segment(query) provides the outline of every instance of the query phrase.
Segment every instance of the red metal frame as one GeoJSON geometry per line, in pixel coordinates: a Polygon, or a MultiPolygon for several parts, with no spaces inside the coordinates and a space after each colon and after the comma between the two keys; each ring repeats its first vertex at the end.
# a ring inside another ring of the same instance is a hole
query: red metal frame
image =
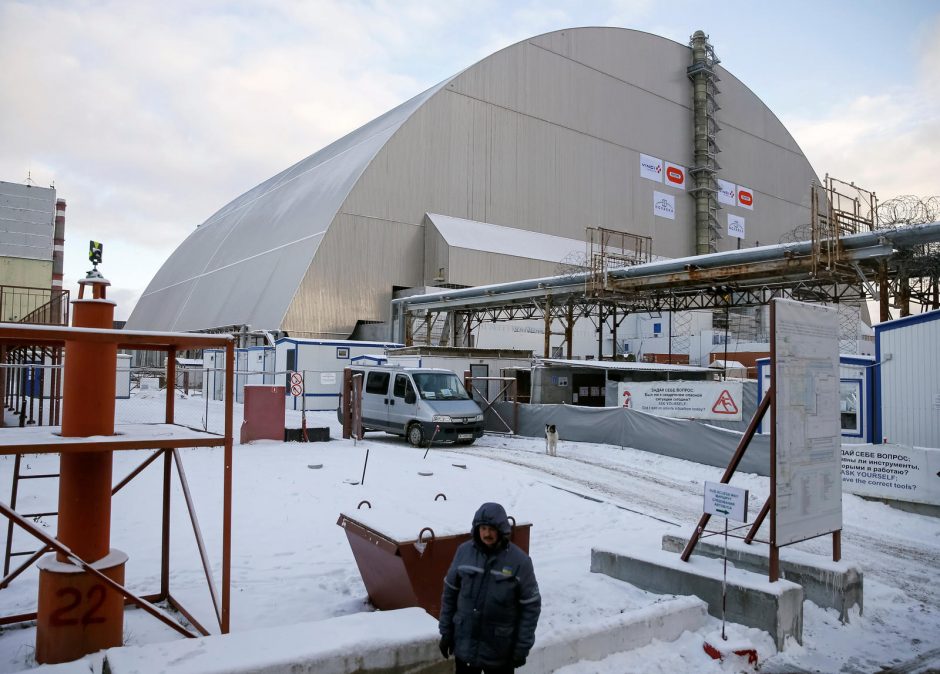
{"type": "MultiPolygon", "coordinates": [[[[183,438],[157,439],[140,438],[128,440],[119,435],[87,441],[79,438],[49,441],[48,429],[0,429],[0,454],[84,452],[150,448],[159,449],[113,488],[115,494],[162,454],[164,458],[163,519],[161,550],[161,586],[158,595],[137,596],[91,567],[59,542],[25,519],[4,503],[0,502],[0,514],[44,543],[44,549],[55,550],[97,577],[109,587],[185,636],[197,637],[152,602],[164,601],[185,616],[201,635],[210,633],[171,595],[169,584],[170,494],[171,463],[174,455],[207,578],[220,631],[228,634],[230,627],[231,542],[234,374],[234,338],[229,335],[208,335],[188,333],[158,333],[82,328],[35,326],[0,323],[0,349],[30,346],[64,347],[66,340],[116,344],[118,349],[159,350],[168,353],[168,374],[174,374],[176,353],[185,349],[226,348],[225,425],[223,436],[191,430],[183,438]],[[183,447],[209,447],[224,446],[222,574],[221,603],[217,597],[198,523],[194,513],[185,476],[177,450],[183,447]],[[43,434],[42,439],[37,438],[37,430],[43,434]]],[[[170,388],[166,397],[165,424],[153,424],[154,429],[169,426],[180,428],[175,422],[175,399],[170,388]]],[[[0,617],[0,625],[33,620],[37,615],[32,613],[0,617]]],[[[37,554],[0,582],[1,590],[42,554],[37,554]]]]}
{"type": "MultiPolygon", "coordinates": [[[[342,513],[336,523],[344,529],[370,600],[377,609],[388,610],[420,606],[435,618],[439,617],[443,580],[459,545],[471,539],[471,533],[437,537],[430,528],[424,527],[415,540],[397,541],[342,513]],[[422,536],[426,530],[431,533],[429,537],[422,536]]],[[[514,525],[510,539],[527,553],[529,548],[531,523],[514,525]]]]}

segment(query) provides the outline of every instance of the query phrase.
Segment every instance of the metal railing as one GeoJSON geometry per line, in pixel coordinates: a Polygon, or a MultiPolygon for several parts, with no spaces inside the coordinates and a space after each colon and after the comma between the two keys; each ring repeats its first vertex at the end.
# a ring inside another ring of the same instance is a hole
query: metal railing
{"type": "Polygon", "coordinates": [[[7,285],[0,285],[0,319],[4,322],[15,322],[35,324],[65,326],[69,324],[70,299],[70,290],[7,285]]]}

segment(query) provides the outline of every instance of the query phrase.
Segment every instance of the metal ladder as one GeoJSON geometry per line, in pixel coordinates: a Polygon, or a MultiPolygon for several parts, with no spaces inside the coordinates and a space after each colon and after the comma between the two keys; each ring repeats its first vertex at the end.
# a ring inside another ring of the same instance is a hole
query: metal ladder
{"type": "MultiPolygon", "coordinates": [[[[31,555],[34,557],[16,571],[16,575],[40,556],[52,548],[46,546],[37,550],[19,551],[13,551],[14,524],[12,518],[8,523],[3,570],[3,578],[0,582],[0,590],[13,578],[9,578],[11,561],[13,557],[31,555]]],[[[22,454],[15,454],[10,504],[11,509],[16,510],[19,485],[19,480],[42,479],[53,479],[59,477],[59,473],[21,473],[22,454]]],[[[52,512],[22,513],[22,517],[36,519],[44,517],[54,517],[58,516],[57,510],[52,512]]]]}

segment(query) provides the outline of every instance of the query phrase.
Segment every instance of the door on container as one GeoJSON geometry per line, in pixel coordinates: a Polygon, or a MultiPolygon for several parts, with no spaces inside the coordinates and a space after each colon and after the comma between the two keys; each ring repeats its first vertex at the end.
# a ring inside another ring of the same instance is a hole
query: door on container
{"type": "Polygon", "coordinates": [[[290,396],[288,405],[291,405],[294,410],[298,409],[297,404],[297,398],[291,394],[291,373],[297,370],[297,353],[296,346],[285,349],[285,368],[284,379],[285,395],[290,396]]]}
{"type": "Polygon", "coordinates": [[[236,402],[240,403],[244,403],[244,387],[247,381],[247,372],[249,368],[248,363],[248,354],[246,350],[236,350],[235,376],[236,392],[236,402]]]}
{"type": "Polygon", "coordinates": [[[417,398],[414,387],[409,376],[402,373],[396,373],[394,379],[392,394],[389,398],[388,413],[388,426],[395,432],[405,433],[408,422],[416,417],[417,407],[417,398]]]}
{"type": "Polygon", "coordinates": [[[369,371],[366,375],[363,392],[362,409],[362,422],[365,427],[382,430],[386,430],[388,426],[389,395],[390,373],[386,371],[369,371]]]}
{"type": "Polygon", "coordinates": [[[273,385],[275,382],[274,376],[276,351],[272,348],[268,348],[264,350],[263,363],[264,376],[263,383],[267,385],[273,385]]]}
{"type": "Polygon", "coordinates": [[[573,395],[573,403],[580,406],[602,407],[605,405],[606,393],[606,380],[604,370],[596,372],[572,373],[573,395]]]}
{"type": "MultiPolygon", "coordinates": [[[[473,389],[485,394],[487,399],[491,399],[492,393],[489,389],[489,385],[496,382],[480,381],[471,381],[471,390],[467,391],[475,401],[482,405],[483,401],[480,393],[476,393],[473,389]]],[[[489,369],[488,364],[470,364],[470,369],[471,377],[489,377],[489,369]]]]}

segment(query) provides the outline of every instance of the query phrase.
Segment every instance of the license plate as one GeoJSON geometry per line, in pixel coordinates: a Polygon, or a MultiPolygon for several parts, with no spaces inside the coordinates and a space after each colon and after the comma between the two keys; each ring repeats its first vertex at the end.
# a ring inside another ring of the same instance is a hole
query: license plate
{"type": "Polygon", "coordinates": [[[472,439],[473,435],[469,433],[464,433],[466,434],[458,434],[457,437],[458,440],[467,440],[472,439]]]}

